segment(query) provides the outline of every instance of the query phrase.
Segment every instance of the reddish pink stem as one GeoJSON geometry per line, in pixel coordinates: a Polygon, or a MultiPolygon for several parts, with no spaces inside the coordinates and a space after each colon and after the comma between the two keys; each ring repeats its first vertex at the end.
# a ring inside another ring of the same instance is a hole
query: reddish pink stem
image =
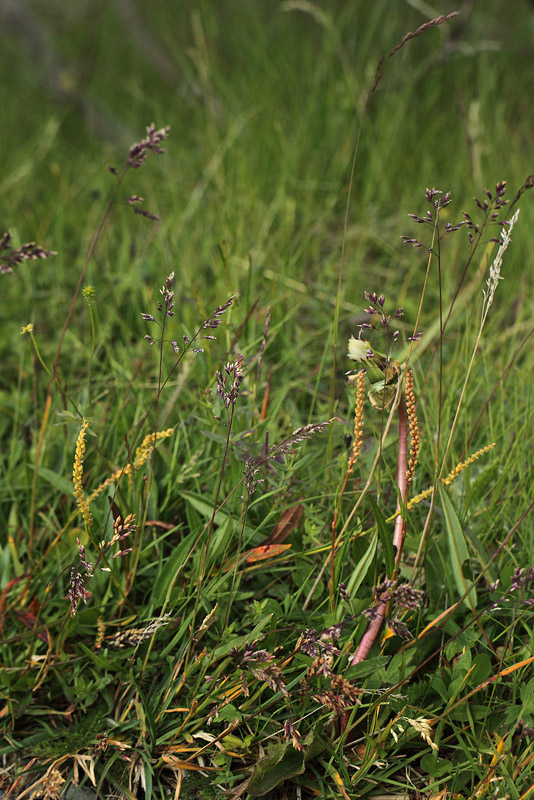
{"type": "MultiPolygon", "coordinates": [[[[393,538],[393,543],[396,549],[394,579],[396,578],[397,567],[400,561],[405,538],[406,526],[401,514],[401,501],[405,505],[407,493],[407,443],[408,423],[404,395],[401,393],[398,407],[399,433],[397,480],[399,492],[399,498],[397,502],[397,514],[393,538]]],[[[368,627],[350,663],[354,665],[367,659],[372,646],[378,635],[384,622],[389,601],[389,589],[382,593],[373,610],[375,614],[368,627]]]]}
{"type": "Polygon", "coordinates": [[[395,526],[393,538],[393,544],[396,549],[395,562],[395,568],[399,564],[403,548],[406,530],[406,524],[401,513],[401,508],[400,497],[402,500],[402,505],[405,505],[407,494],[407,478],[408,460],[407,456],[408,450],[407,444],[408,434],[408,422],[405,402],[403,393],[400,396],[398,409],[399,431],[397,482],[399,493],[396,511],[398,515],[395,521],[395,526]]]}
{"type": "Polygon", "coordinates": [[[353,657],[350,663],[354,665],[363,661],[367,658],[373,643],[378,635],[385,619],[386,609],[389,598],[389,594],[387,590],[381,597],[377,605],[373,610],[377,615],[371,621],[360,643],[356,653],[353,657]]]}

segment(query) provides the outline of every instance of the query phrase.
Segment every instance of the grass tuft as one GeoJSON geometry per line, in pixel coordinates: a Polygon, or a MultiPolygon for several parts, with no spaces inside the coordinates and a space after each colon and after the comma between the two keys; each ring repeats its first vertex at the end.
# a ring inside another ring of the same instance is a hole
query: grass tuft
{"type": "Polygon", "coordinates": [[[525,155],[532,122],[527,3],[500,10],[476,3],[432,17],[422,5],[357,4],[336,0],[328,8],[305,2],[231,3],[145,10],[97,3],[80,28],[75,5],[60,24],[44,9],[21,10],[9,42],[5,86],[27,99],[23,126],[18,103],[6,111],[6,130],[28,130],[28,138],[9,136],[2,180],[6,232],[0,241],[2,379],[0,383],[0,637],[0,727],[3,737],[0,789],[8,797],[60,798],[68,791],[123,798],[318,797],[527,798],[533,787],[533,549],[530,519],[532,400],[529,287],[532,174],[525,155]],[[20,57],[27,38],[38,41],[41,76],[20,57]],[[126,34],[117,41],[117,13],[126,34]]]}

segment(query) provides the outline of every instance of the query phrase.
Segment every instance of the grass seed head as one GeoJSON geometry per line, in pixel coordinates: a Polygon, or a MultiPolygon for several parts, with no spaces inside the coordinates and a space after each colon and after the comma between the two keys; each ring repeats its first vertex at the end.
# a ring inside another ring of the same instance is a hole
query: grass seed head
{"type": "Polygon", "coordinates": [[[93,521],[88,502],[85,496],[83,488],[83,463],[86,446],[85,441],[85,434],[88,427],[88,423],[84,417],[82,426],[76,442],[75,458],[73,468],[73,480],[74,494],[80,512],[87,527],[91,528],[93,521]]]}

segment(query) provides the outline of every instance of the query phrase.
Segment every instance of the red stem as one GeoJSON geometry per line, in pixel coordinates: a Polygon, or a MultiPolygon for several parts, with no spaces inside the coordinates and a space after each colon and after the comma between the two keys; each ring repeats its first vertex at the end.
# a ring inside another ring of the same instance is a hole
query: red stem
{"type": "MultiPolygon", "coordinates": [[[[397,512],[401,511],[401,502],[405,505],[407,493],[407,444],[408,422],[404,394],[401,393],[398,406],[399,432],[397,479],[399,494],[397,502],[397,512]]],[[[357,650],[350,663],[353,665],[366,660],[384,622],[389,601],[389,589],[385,589],[373,610],[375,614],[361,640],[357,650]]],[[[397,514],[392,544],[396,547],[394,581],[396,578],[397,567],[400,561],[405,538],[406,526],[401,514],[397,514]]]]}
{"type": "Polygon", "coordinates": [[[379,633],[385,619],[386,609],[389,599],[389,592],[386,590],[382,595],[373,610],[377,614],[371,621],[359,645],[356,653],[353,657],[350,663],[354,665],[363,661],[368,657],[371,648],[379,633]]]}
{"type": "Polygon", "coordinates": [[[408,461],[407,456],[408,450],[407,446],[408,422],[404,394],[401,392],[398,409],[399,429],[398,460],[397,475],[398,497],[396,511],[398,515],[395,521],[395,526],[393,538],[393,544],[396,549],[395,564],[396,569],[399,564],[403,548],[406,530],[406,522],[401,513],[401,500],[404,507],[407,495],[407,477],[408,461]]]}
{"type": "Polygon", "coordinates": [[[350,460],[346,473],[337,506],[334,513],[334,518],[332,523],[331,540],[331,568],[330,591],[330,600],[331,612],[334,612],[334,589],[335,567],[335,560],[334,562],[338,515],[342,499],[350,476],[352,472],[352,464],[350,460]]]}

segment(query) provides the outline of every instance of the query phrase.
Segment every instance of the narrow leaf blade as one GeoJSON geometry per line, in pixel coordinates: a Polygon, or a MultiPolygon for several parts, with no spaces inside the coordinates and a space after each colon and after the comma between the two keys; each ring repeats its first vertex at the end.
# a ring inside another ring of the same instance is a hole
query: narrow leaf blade
{"type": "MultiPolygon", "coordinates": [[[[470,582],[464,575],[462,566],[465,561],[469,559],[469,553],[462,527],[455,508],[446,491],[443,486],[439,483],[439,492],[446,525],[451,563],[451,567],[456,587],[460,596],[469,590],[470,582]]],[[[473,608],[477,602],[476,590],[473,584],[467,596],[462,600],[468,607],[473,608]]]]}
{"type": "Polygon", "coordinates": [[[391,580],[395,566],[395,553],[392,541],[392,535],[388,530],[388,526],[384,515],[374,499],[370,494],[369,499],[371,503],[376,521],[378,533],[383,549],[387,578],[391,580]]]}

